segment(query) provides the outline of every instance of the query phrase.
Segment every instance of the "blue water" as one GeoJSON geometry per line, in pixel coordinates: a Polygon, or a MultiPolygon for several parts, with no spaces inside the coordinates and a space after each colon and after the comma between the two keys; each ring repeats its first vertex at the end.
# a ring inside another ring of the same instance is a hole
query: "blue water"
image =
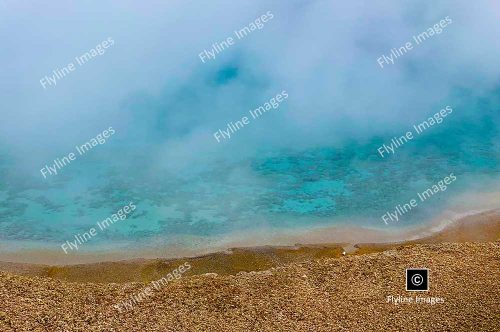
{"type": "Polygon", "coordinates": [[[375,137],[362,141],[346,141],[340,146],[321,146],[299,150],[262,148],[257,153],[245,158],[212,160],[175,172],[151,164],[154,148],[107,143],[62,170],[58,175],[42,181],[39,173],[26,174],[16,169],[8,153],[4,152],[0,158],[0,240],[30,241],[45,246],[58,246],[78,233],[83,233],[131,201],[138,207],[126,220],[118,222],[86,244],[85,251],[98,244],[111,244],[121,241],[145,243],[154,238],[161,238],[167,242],[178,243],[190,235],[205,237],[218,236],[241,230],[252,230],[265,226],[277,230],[310,227],[333,226],[348,219],[360,226],[396,228],[414,225],[427,220],[444,208],[451,198],[470,190],[491,190],[491,179],[498,179],[500,171],[499,119],[498,105],[484,103],[474,118],[461,116],[458,110],[448,119],[398,149],[396,154],[383,159],[377,154],[377,148],[392,137],[375,137]],[[385,226],[380,219],[381,215],[398,204],[404,203],[452,172],[456,175],[457,181],[441,192],[404,216],[400,222],[385,226]]]}

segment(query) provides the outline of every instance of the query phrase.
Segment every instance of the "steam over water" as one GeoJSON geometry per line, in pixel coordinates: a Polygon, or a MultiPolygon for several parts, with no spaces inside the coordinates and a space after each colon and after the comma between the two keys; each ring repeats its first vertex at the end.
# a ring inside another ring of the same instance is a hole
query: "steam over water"
{"type": "Polygon", "coordinates": [[[0,91],[0,243],[59,249],[61,244],[73,240],[109,217],[114,223],[89,239],[81,249],[112,248],[119,243],[197,245],[193,239],[211,239],[264,229],[277,233],[343,224],[392,230],[420,225],[436,217],[453,204],[474,207],[474,201],[459,202],[464,193],[500,193],[500,82],[497,5],[470,6],[468,1],[405,5],[357,4],[322,1],[249,2],[244,6],[223,1],[204,3],[171,2],[153,7],[126,1],[118,5],[98,4],[90,23],[83,13],[90,11],[81,4],[73,11],[14,3],[0,13],[0,31],[6,52],[0,54],[5,80],[0,91]],[[378,64],[377,59],[446,17],[450,18],[446,29],[398,56],[397,62],[378,64]],[[210,58],[202,52],[265,15],[271,18],[210,58]],[[403,214],[398,209],[452,173],[457,179],[403,214]],[[401,144],[400,137],[447,106],[454,112],[401,144]],[[53,83],[38,80],[57,71],[98,46],[100,51],[53,83]],[[284,90],[288,97],[256,117],[241,121],[284,90]],[[132,202],[137,208],[118,221],[118,211],[132,202]],[[399,217],[386,223],[382,217],[389,211],[399,217]],[[379,148],[395,144],[381,156],[379,148]],[[233,130],[236,121],[246,124],[233,130]]]}
{"type": "Polygon", "coordinates": [[[332,147],[325,146],[294,151],[263,148],[253,156],[227,160],[215,160],[176,172],[151,165],[155,151],[123,146],[109,142],[76,163],[63,168],[57,176],[44,182],[37,177],[20,177],[9,165],[8,155],[2,155],[1,226],[2,240],[33,240],[45,245],[50,242],[59,243],[85,232],[98,221],[102,221],[130,202],[134,202],[137,208],[128,218],[113,225],[92,240],[94,244],[101,242],[111,246],[114,241],[146,241],[159,236],[169,243],[187,244],[186,235],[211,237],[242,230],[255,230],[260,227],[282,229],[302,227],[333,226],[347,220],[356,225],[380,228],[385,227],[399,228],[428,220],[446,206],[450,198],[469,190],[494,190],[492,179],[498,179],[499,153],[496,138],[498,134],[492,115],[484,114],[481,121],[471,124],[458,118],[413,142],[409,142],[397,155],[382,159],[375,151],[384,139],[376,137],[362,143],[351,141],[342,146],[332,147]],[[394,223],[385,226],[380,218],[386,211],[409,200],[439,181],[452,171],[458,179],[437,195],[432,197],[394,223]]]}

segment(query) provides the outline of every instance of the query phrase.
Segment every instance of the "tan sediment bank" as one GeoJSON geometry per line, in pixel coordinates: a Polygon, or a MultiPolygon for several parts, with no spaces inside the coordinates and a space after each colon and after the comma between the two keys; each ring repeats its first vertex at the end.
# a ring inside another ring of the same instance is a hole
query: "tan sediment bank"
{"type": "MultiPolygon", "coordinates": [[[[13,262],[8,262],[7,257],[0,255],[0,271],[4,271],[29,276],[37,276],[48,277],[68,281],[85,282],[118,283],[134,281],[146,282],[156,280],[187,260],[193,267],[186,275],[198,275],[206,273],[214,273],[226,275],[235,274],[239,272],[260,271],[292,263],[298,263],[321,258],[337,258],[346,255],[357,255],[376,252],[416,244],[452,242],[491,242],[500,239],[500,210],[490,211],[468,216],[452,223],[440,230],[439,225],[434,225],[434,233],[427,231],[427,236],[422,229],[428,230],[429,226],[392,236],[381,234],[377,231],[369,232],[361,237],[369,241],[355,243],[349,242],[351,229],[336,229],[335,238],[340,238],[348,240],[342,243],[327,243],[321,240],[330,238],[326,231],[311,232],[306,238],[315,244],[297,244],[293,246],[274,246],[240,247],[199,256],[167,259],[140,259],[113,261],[113,256],[109,257],[110,261],[86,264],[56,265],[29,264],[13,262]],[[398,238],[415,238],[414,240],[398,241],[398,238]],[[369,242],[370,239],[377,239],[377,242],[369,242]]],[[[16,261],[15,256],[11,260],[16,261]]],[[[355,238],[360,239],[359,235],[355,238]]]]}
{"type": "Polygon", "coordinates": [[[406,242],[386,243],[299,245],[292,247],[263,247],[239,248],[192,258],[123,261],[63,266],[53,266],[11,263],[0,263],[0,276],[0,331],[202,331],[402,331],[500,331],[498,263],[500,259],[500,215],[493,211],[464,218],[429,236],[406,242]],[[429,292],[408,292],[405,288],[405,268],[429,268],[429,292]],[[132,304],[132,299],[144,293],[151,280],[158,280],[188,260],[191,269],[132,304]],[[119,311],[116,304],[130,303],[130,309],[119,311]],[[414,302],[394,301],[412,298],[414,302]],[[347,246],[351,253],[342,254],[347,246]]]}
{"type": "Polygon", "coordinates": [[[74,283],[43,277],[29,277],[0,272],[0,331],[139,331],[143,332],[164,331],[188,332],[197,331],[231,332],[264,331],[454,331],[500,331],[498,262],[500,258],[500,242],[480,242],[403,245],[381,252],[335,258],[307,259],[259,272],[240,272],[235,275],[218,275],[213,273],[195,276],[184,276],[171,282],[131,305],[131,297],[141,294],[149,284],[141,282],[125,283],[74,283]],[[405,269],[410,267],[425,267],[429,269],[429,292],[409,292],[405,290],[405,269]],[[114,305],[126,302],[132,306],[121,313],[114,305]],[[412,298],[414,303],[393,301],[402,298],[412,298]]]}

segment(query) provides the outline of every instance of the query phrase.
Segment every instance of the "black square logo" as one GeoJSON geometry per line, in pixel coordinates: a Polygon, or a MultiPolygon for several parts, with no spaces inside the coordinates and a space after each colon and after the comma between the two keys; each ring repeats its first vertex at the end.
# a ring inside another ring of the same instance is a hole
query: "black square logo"
{"type": "Polygon", "coordinates": [[[412,268],[410,269],[406,269],[406,291],[429,291],[429,270],[426,268],[412,268]]]}

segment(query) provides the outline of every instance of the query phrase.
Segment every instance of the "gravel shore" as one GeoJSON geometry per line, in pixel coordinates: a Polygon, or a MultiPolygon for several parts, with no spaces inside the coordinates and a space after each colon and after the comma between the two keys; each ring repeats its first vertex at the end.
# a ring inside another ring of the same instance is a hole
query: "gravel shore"
{"type": "Polygon", "coordinates": [[[184,276],[169,283],[134,305],[132,309],[120,313],[113,305],[126,300],[144,290],[148,283],[74,283],[43,277],[22,276],[0,272],[0,331],[500,331],[499,273],[500,245],[499,241],[482,243],[452,243],[407,245],[377,253],[322,259],[290,264],[260,272],[241,272],[235,275],[218,275],[214,273],[194,276],[184,276]],[[426,292],[406,292],[405,287],[405,268],[425,267],[430,269],[430,290],[426,292]],[[433,304],[426,303],[394,304],[386,299],[390,296],[444,298],[444,303],[433,304]]]}

